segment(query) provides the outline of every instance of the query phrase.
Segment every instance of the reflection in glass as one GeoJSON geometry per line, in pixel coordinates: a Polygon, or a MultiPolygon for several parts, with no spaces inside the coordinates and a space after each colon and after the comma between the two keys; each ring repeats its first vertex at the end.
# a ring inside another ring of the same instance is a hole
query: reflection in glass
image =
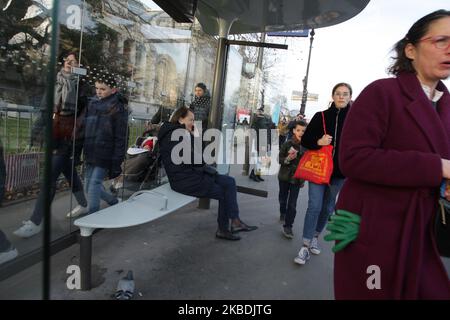
{"type": "MultiPolygon", "coordinates": [[[[95,98],[94,86],[97,78],[106,71],[117,80],[119,93],[127,99],[128,121],[123,134],[129,149],[121,166],[122,174],[115,179],[102,181],[106,191],[114,191],[118,197],[126,198],[137,189],[152,188],[167,181],[162,170],[158,169],[153,151],[160,124],[168,120],[175,109],[191,103],[194,99],[194,85],[202,81],[208,88],[212,86],[216,40],[202,32],[197,21],[193,25],[176,23],[151,1],[98,0],[59,0],[59,22],[58,65],[56,70],[55,103],[53,114],[52,185],[52,242],[74,234],[73,221],[87,212],[89,194],[85,192],[86,158],[83,153],[85,112],[88,101],[95,98]]],[[[0,209],[0,254],[5,248],[14,257],[14,246],[20,254],[29,254],[42,247],[42,199],[40,195],[43,172],[43,155],[47,141],[43,139],[46,97],[51,88],[46,87],[50,47],[50,24],[51,0],[7,1],[0,4],[0,140],[4,161],[0,161],[0,182],[4,187],[3,205],[0,209]]]]}
{"type": "Polygon", "coordinates": [[[234,176],[238,185],[255,189],[268,189],[264,181],[263,174],[273,174],[277,162],[272,160],[277,157],[278,144],[271,141],[278,138],[273,130],[275,127],[269,110],[264,110],[264,88],[260,89],[262,73],[261,67],[255,64],[258,59],[258,48],[231,46],[228,55],[226,84],[224,96],[224,109],[222,121],[223,143],[223,153],[219,156],[224,160],[225,164],[219,166],[221,172],[234,176]]]}
{"type": "MultiPolygon", "coordinates": [[[[49,61],[51,33],[51,11],[52,1],[40,0],[42,1],[1,1],[0,6],[0,144],[0,268],[11,273],[18,253],[22,255],[41,245],[41,241],[31,242],[24,241],[11,233],[19,227],[21,220],[28,220],[33,204],[26,200],[36,196],[39,190],[37,186],[42,175],[43,149],[43,141],[39,141],[36,146],[31,147],[32,126],[36,119],[41,105],[45,103],[46,82],[47,68],[49,61]]],[[[0,271],[0,279],[6,275],[0,271]]],[[[35,293],[39,296],[40,292],[38,287],[35,293]]],[[[10,292],[1,288],[0,292],[10,292]]],[[[39,279],[40,274],[34,276],[39,279]]]]}

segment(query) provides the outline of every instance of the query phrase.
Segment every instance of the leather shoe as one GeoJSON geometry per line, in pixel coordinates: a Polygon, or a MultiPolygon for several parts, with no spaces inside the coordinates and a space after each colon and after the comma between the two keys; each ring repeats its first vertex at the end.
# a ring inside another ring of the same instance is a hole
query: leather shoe
{"type": "Polygon", "coordinates": [[[260,175],[256,175],[256,179],[259,181],[265,181],[263,178],[262,179],[260,175]]]}
{"type": "Polygon", "coordinates": [[[252,170],[249,176],[249,180],[250,179],[256,182],[260,182],[260,181],[257,177],[257,176],[254,172],[254,170],[252,170]]]}
{"type": "Polygon", "coordinates": [[[255,230],[259,228],[256,226],[250,226],[246,224],[241,221],[240,224],[241,225],[235,226],[231,225],[231,233],[244,232],[254,231],[255,230]]]}
{"type": "Polygon", "coordinates": [[[232,234],[232,232],[228,231],[229,230],[225,231],[218,230],[216,233],[216,238],[228,240],[234,241],[242,239],[240,238],[242,237],[232,234]]]}

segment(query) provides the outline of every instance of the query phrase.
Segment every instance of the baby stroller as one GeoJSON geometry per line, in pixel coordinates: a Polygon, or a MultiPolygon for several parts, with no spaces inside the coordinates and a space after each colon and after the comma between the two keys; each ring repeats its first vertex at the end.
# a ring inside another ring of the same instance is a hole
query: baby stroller
{"type": "Polygon", "coordinates": [[[124,161],[122,164],[122,174],[114,180],[110,188],[111,192],[118,194],[120,189],[126,189],[134,192],[142,189],[146,185],[150,185],[153,183],[158,184],[159,169],[158,171],[159,163],[157,140],[157,137],[147,137],[149,138],[137,137],[135,146],[129,148],[124,161]]]}

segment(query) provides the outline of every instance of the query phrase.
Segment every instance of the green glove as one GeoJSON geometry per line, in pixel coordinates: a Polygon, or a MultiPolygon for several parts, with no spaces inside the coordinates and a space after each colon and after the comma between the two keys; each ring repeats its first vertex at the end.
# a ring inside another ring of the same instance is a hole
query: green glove
{"type": "Polygon", "coordinates": [[[326,228],[330,233],[323,238],[327,241],[331,241],[340,240],[334,247],[333,245],[332,251],[335,253],[345,248],[350,242],[354,241],[357,237],[359,232],[359,228],[361,217],[358,215],[345,210],[337,210],[335,215],[331,216],[330,221],[326,228]]]}

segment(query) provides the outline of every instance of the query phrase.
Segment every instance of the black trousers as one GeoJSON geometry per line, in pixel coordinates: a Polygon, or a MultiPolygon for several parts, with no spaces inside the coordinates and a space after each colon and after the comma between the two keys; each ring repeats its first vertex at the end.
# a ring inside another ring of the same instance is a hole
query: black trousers
{"type": "Polygon", "coordinates": [[[285,215],[285,222],[284,227],[292,227],[296,216],[296,209],[297,201],[300,189],[300,185],[296,184],[292,184],[288,182],[279,181],[279,194],[280,214],[285,215]]]}

